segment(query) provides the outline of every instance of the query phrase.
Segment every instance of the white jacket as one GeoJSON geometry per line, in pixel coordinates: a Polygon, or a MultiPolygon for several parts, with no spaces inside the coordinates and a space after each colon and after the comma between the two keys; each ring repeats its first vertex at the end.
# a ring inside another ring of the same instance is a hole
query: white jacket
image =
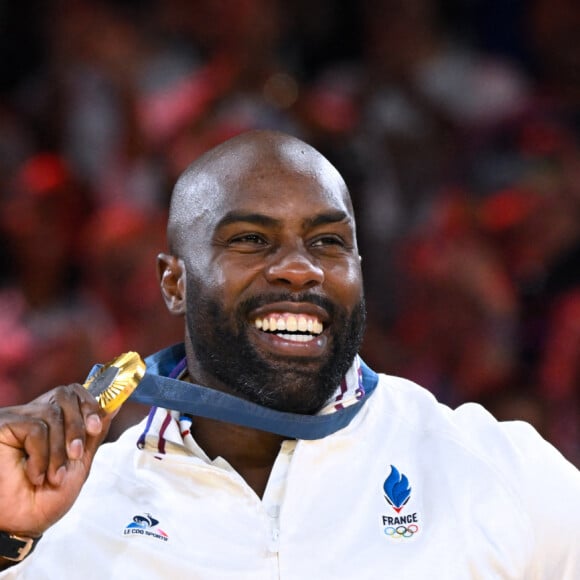
{"type": "Polygon", "coordinates": [[[222,458],[210,461],[188,433],[188,421],[162,409],[154,410],[144,449],[135,445],[146,424],[129,429],[117,442],[101,446],[85,488],[69,513],[46,533],[31,557],[0,574],[0,578],[74,580],[217,579],[359,580],[383,578],[460,580],[473,579],[580,580],[580,473],[524,422],[497,423],[480,405],[467,404],[454,411],[436,402],[427,391],[405,380],[381,375],[377,388],[349,425],[324,439],[284,442],[262,500],[222,458]]]}

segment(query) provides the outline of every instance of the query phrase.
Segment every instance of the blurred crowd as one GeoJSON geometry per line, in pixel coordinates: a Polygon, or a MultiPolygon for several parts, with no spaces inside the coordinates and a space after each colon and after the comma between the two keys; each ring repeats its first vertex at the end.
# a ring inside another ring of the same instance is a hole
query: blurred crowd
{"type": "MultiPolygon", "coordinates": [[[[94,362],[105,362],[126,349],[146,354],[182,338],[182,322],[167,315],[156,284],[155,255],[165,249],[164,227],[168,197],[177,175],[198,155],[229,136],[251,128],[278,128],[307,140],[328,156],[345,176],[355,203],[368,302],[368,331],[362,355],[375,369],[416,380],[453,407],[467,400],[481,401],[501,419],[523,418],[531,422],[568,457],[580,466],[580,6],[575,0],[341,0],[142,0],[38,0],[0,4],[0,261],[0,405],[21,403],[58,384],[83,380],[94,362]]],[[[134,420],[128,405],[125,421],[134,420]]]]}

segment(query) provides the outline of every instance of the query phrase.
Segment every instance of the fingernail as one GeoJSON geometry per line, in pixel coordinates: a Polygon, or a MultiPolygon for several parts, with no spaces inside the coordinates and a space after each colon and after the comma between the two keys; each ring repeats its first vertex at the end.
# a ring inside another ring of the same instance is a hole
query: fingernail
{"type": "Polygon", "coordinates": [[[33,482],[34,485],[39,487],[43,485],[45,480],[45,473],[41,473],[43,474],[38,475],[33,482]]]}
{"type": "Polygon", "coordinates": [[[64,479],[66,472],[66,466],[63,465],[56,471],[54,479],[55,485],[59,486],[62,482],[64,479]]]}
{"type": "Polygon", "coordinates": [[[69,443],[68,450],[68,455],[69,459],[74,460],[81,459],[83,452],[83,444],[82,439],[78,438],[73,440],[69,443]]]}
{"type": "Polygon", "coordinates": [[[101,432],[102,426],[102,422],[100,417],[96,414],[92,414],[87,416],[85,423],[86,428],[88,433],[92,435],[97,435],[101,432]]]}

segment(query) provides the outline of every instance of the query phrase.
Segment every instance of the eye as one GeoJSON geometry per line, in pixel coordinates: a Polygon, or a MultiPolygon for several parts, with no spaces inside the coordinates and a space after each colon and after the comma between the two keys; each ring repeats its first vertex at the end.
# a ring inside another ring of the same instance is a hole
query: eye
{"type": "Polygon", "coordinates": [[[244,245],[242,244],[251,245],[264,245],[267,243],[263,236],[259,234],[253,233],[249,233],[247,234],[239,235],[234,237],[229,240],[229,245],[244,245]]]}
{"type": "Polygon", "coordinates": [[[346,245],[344,240],[340,236],[336,235],[326,235],[316,238],[310,245],[315,248],[320,248],[336,246],[337,247],[345,247],[346,245]]]}

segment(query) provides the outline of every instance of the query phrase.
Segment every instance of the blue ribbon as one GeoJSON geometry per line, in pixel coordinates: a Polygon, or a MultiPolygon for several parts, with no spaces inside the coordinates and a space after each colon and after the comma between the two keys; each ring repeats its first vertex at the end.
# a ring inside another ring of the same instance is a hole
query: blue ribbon
{"type": "Polygon", "coordinates": [[[362,378],[365,395],[357,402],[349,406],[324,415],[308,415],[283,412],[264,407],[232,395],[206,387],[172,378],[159,373],[170,374],[177,362],[182,351],[182,345],[176,345],[147,359],[148,369],[140,383],[128,400],[178,411],[183,414],[204,417],[270,432],[290,438],[311,440],[323,438],[347,426],[369,398],[378,383],[378,375],[361,361],[362,378]]]}

